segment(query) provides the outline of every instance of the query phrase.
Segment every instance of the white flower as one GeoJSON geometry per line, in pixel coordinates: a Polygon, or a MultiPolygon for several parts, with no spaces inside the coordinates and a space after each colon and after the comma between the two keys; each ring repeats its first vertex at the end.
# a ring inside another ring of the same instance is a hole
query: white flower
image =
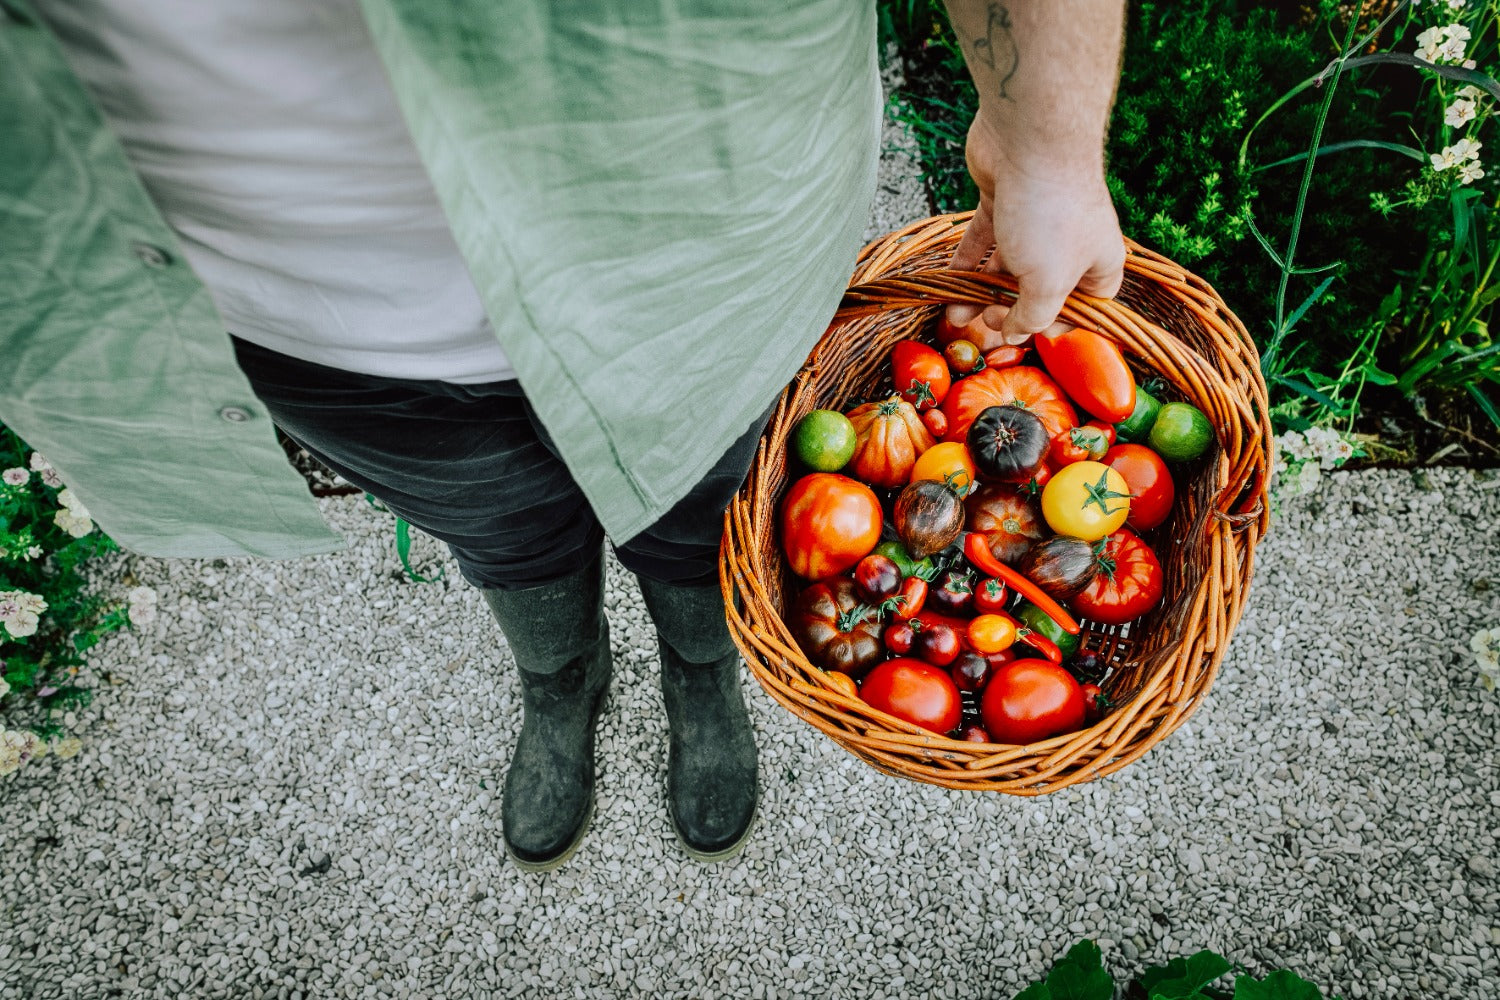
{"type": "Polygon", "coordinates": [[[50,467],[40,472],[41,480],[47,487],[54,488],[59,488],[63,486],[63,482],[57,472],[50,467]]]}
{"type": "Polygon", "coordinates": [[[133,589],[127,593],[126,598],[128,605],[128,614],[130,621],[133,625],[142,626],[151,624],[156,620],[158,599],[157,593],[151,587],[141,586],[133,589]]]}
{"type": "Polygon", "coordinates": [[[1477,160],[1482,143],[1467,138],[1459,140],[1452,145],[1446,147],[1438,154],[1428,154],[1434,170],[1441,171],[1463,164],[1470,160],[1477,160]]]}
{"type": "Polygon", "coordinates": [[[1500,625],[1476,633],[1471,639],[1470,648],[1474,653],[1479,666],[1481,683],[1488,689],[1494,690],[1500,680],[1500,625]]]}
{"type": "Polygon", "coordinates": [[[10,486],[21,486],[26,484],[30,478],[31,472],[23,467],[15,467],[4,470],[0,475],[0,479],[6,484],[10,486]]]}
{"type": "Polygon", "coordinates": [[[1471,36],[1469,29],[1460,23],[1445,26],[1428,28],[1417,36],[1415,53],[1418,58],[1431,63],[1458,63],[1464,60],[1466,44],[1471,36]]]}
{"type": "Polygon", "coordinates": [[[54,520],[57,526],[74,538],[81,538],[89,534],[93,529],[93,523],[87,515],[80,516],[73,510],[65,507],[58,510],[54,516],[54,520]]]}
{"type": "Polygon", "coordinates": [[[90,516],[89,511],[69,488],[64,488],[57,494],[57,501],[61,506],[73,511],[77,516],[86,518],[90,516]]]}
{"type": "Polygon", "coordinates": [[[1458,99],[1477,101],[1484,96],[1484,92],[1474,85],[1467,85],[1456,92],[1455,97],[1458,99]]]}
{"type": "Polygon", "coordinates": [[[30,455],[29,465],[32,470],[40,472],[52,468],[50,464],[40,453],[34,452],[30,455]]]}
{"type": "Polygon", "coordinates": [[[1315,462],[1305,462],[1297,471],[1296,494],[1309,494],[1317,490],[1321,476],[1321,472],[1319,464],[1315,462]]]}
{"type": "Polygon", "coordinates": [[[1451,127],[1459,128],[1476,118],[1475,102],[1464,98],[1457,98],[1446,110],[1444,120],[1445,124],[1451,127]]]}
{"type": "Polygon", "coordinates": [[[1422,31],[1417,37],[1415,54],[1418,58],[1428,62],[1436,62],[1438,58],[1438,53],[1442,43],[1442,30],[1435,26],[1422,31]]]}
{"type": "Polygon", "coordinates": [[[1476,161],[1465,162],[1459,170],[1460,183],[1464,184],[1469,184],[1476,180],[1483,178],[1485,173],[1480,164],[1476,161]]]}
{"type": "Polygon", "coordinates": [[[40,557],[45,553],[41,545],[34,545],[25,551],[24,558],[29,561],[40,557]]]}
{"type": "Polygon", "coordinates": [[[22,612],[30,612],[39,615],[47,609],[48,605],[45,599],[38,595],[22,591],[14,591],[9,594],[16,602],[22,612]]]}
{"type": "Polygon", "coordinates": [[[18,617],[22,609],[16,597],[17,592],[0,593],[0,623],[7,623],[18,617]]]}
{"type": "Polygon", "coordinates": [[[1434,154],[1429,154],[1431,165],[1435,171],[1441,171],[1446,170],[1454,166],[1458,163],[1458,159],[1453,155],[1452,147],[1445,147],[1440,153],[1434,154]]]}
{"type": "Polygon", "coordinates": [[[1478,158],[1482,143],[1473,139],[1463,138],[1454,143],[1451,148],[1455,157],[1461,160],[1469,160],[1478,158]]]}
{"type": "Polygon", "coordinates": [[[1477,68],[1477,62],[1473,59],[1467,59],[1461,63],[1462,68],[1472,70],[1477,68]]]}
{"type": "Polygon", "coordinates": [[[0,730],[0,776],[14,772],[29,759],[36,755],[40,742],[36,734],[28,731],[0,730]]]}
{"type": "Polygon", "coordinates": [[[4,622],[4,628],[13,638],[23,638],[35,634],[38,626],[39,618],[35,612],[22,610],[12,618],[4,622]]]}
{"type": "Polygon", "coordinates": [[[1293,460],[1302,460],[1313,457],[1313,452],[1309,446],[1308,438],[1298,431],[1288,431],[1275,439],[1279,450],[1283,452],[1293,460]]]}
{"type": "Polygon", "coordinates": [[[1452,10],[1460,10],[1466,6],[1467,0],[1446,0],[1447,6],[1452,10]]]}

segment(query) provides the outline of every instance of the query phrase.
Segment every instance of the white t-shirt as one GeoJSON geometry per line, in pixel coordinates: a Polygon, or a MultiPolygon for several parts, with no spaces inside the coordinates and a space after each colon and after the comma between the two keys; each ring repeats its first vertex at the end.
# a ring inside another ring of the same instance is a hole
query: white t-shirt
{"type": "Polygon", "coordinates": [[[91,90],[167,221],[181,236],[188,261],[210,291],[231,333],[272,350],[322,364],[367,374],[468,383],[514,378],[514,372],[497,342],[399,110],[356,0],[258,0],[250,4],[197,0],[34,0],[55,30],[72,65],[91,90]]]}

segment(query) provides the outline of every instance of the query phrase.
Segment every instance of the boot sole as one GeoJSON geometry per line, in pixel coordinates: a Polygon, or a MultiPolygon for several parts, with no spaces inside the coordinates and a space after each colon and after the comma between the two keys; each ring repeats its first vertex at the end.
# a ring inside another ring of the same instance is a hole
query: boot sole
{"type": "Polygon", "coordinates": [[[505,845],[508,858],[519,870],[529,873],[544,873],[557,869],[567,862],[576,852],[590,828],[595,810],[595,798],[591,795],[587,811],[578,832],[563,852],[553,858],[542,861],[527,861],[518,857],[511,849],[509,842],[505,845]]]}
{"type": "Polygon", "coordinates": [[[705,863],[714,863],[731,859],[742,851],[754,830],[758,820],[759,806],[759,798],[758,794],[751,818],[744,831],[734,843],[727,847],[715,852],[705,852],[690,845],[683,835],[674,817],[669,813],[669,819],[679,843],[686,854],[695,860],[705,863]]]}

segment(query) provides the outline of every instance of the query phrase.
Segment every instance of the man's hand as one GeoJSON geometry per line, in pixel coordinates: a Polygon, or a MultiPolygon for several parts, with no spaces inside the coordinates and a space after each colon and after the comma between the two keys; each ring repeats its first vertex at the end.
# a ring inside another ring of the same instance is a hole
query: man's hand
{"type": "MultiPolygon", "coordinates": [[[[1103,151],[1104,131],[1116,79],[1124,9],[1118,0],[1016,0],[1009,4],[971,0],[948,0],[950,15],[980,95],[980,109],[968,132],[967,165],[981,193],[980,205],[952,260],[954,270],[1008,271],[1018,279],[1019,293],[1014,308],[994,305],[984,310],[983,322],[1010,343],[1022,343],[1054,323],[1067,295],[1076,288],[1088,296],[1111,297],[1120,290],[1125,252],[1117,218],[1104,182],[1103,151]],[[995,251],[982,266],[980,262],[993,245],[995,251]]],[[[965,325],[981,310],[974,306],[950,306],[947,318],[956,325],[965,325]]]]}

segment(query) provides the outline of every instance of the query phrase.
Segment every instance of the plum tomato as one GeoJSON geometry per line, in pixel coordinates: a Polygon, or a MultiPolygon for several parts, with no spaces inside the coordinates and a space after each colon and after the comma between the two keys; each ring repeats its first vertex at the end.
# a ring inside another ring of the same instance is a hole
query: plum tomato
{"type": "Polygon", "coordinates": [[[1165,461],[1148,447],[1138,444],[1124,443],[1110,448],[1102,460],[1104,464],[1116,470],[1124,480],[1131,495],[1130,510],[1126,524],[1137,531],[1147,531],[1164,522],[1170,514],[1175,497],[1175,484],[1165,461]]]}
{"type": "Polygon", "coordinates": [[[873,553],[864,557],[854,568],[854,580],[858,591],[865,600],[876,604],[896,594],[900,588],[902,581],[901,570],[893,560],[885,556],[873,553]]]}
{"type": "Polygon", "coordinates": [[[895,345],[891,353],[893,382],[898,392],[920,412],[940,405],[948,394],[951,384],[951,377],[947,363],[942,354],[927,345],[914,340],[902,340],[895,345]]]}
{"type": "Polygon", "coordinates": [[[913,724],[939,734],[947,734],[957,726],[961,718],[961,699],[959,691],[946,671],[925,662],[908,658],[896,658],[880,664],[866,677],[860,690],[860,696],[872,707],[913,724]]]}
{"type": "Polygon", "coordinates": [[[1100,333],[1080,327],[1074,327],[1053,336],[1039,335],[1033,339],[1033,344],[1048,372],[1065,391],[1070,399],[1092,415],[1113,424],[1124,421],[1132,415],[1136,400],[1136,383],[1119,348],[1100,333]]]}
{"type": "Polygon", "coordinates": [[[1081,729],[1085,721],[1085,700],[1080,684],[1062,667],[1042,659],[1022,659],[1003,666],[988,683],[981,700],[981,714],[985,727],[996,742],[1007,744],[1028,744],[1081,729]]]}
{"type": "Polygon", "coordinates": [[[991,368],[1006,368],[1020,365],[1025,357],[1027,350],[1026,346],[1006,345],[987,351],[984,355],[985,366],[991,368]]]}
{"type": "Polygon", "coordinates": [[[912,652],[923,661],[937,667],[947,667],[957,658],[961,650],[959,634],[955,629],[943,624],[933,624],[925,626],[917,632],[912,645],[912,652]]]}
{"type": "Polygon", "coordinates": [[[922,412],[921,416],[924,424],[935,439],[940,439],[946,434],[948,426],[948,419],[945,413],[940,409],[934,408],[922,412]]]}
{"type": "Polygon", "coordinates": [[[850,675],[837,671],[825,671],[825,679],[829,681],[836,690],[850,697],[858,697],[858,688],[856,683],[850,675]]]}
{"type": "Polygon", "coordinates": [[[878,498],[868,486],[848,477],[834,473],[811,473],[795,482],[784,499],[781,514],[782,540],[791,570],[804,579],[821,580],[849,570],[879,543],[883,519],[878,498]]]}

